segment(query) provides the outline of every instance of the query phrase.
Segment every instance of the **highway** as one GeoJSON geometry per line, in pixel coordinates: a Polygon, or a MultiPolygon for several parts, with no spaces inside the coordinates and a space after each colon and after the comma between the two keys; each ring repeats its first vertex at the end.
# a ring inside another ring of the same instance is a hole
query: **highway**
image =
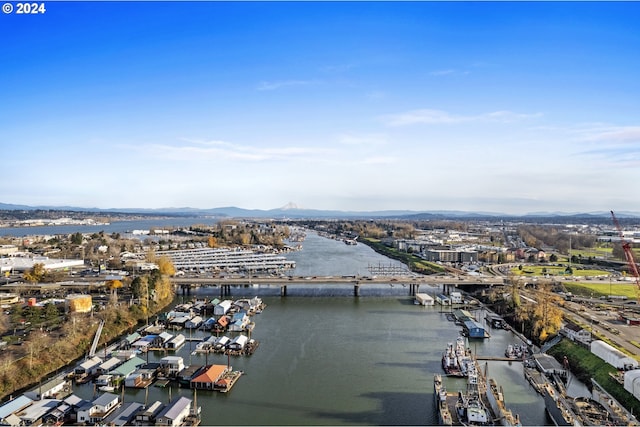
{"type": "Polygon", "coordinates": [[[267,277],[259,276],[257,277],[175,277],[171,279],[174,284],[181,285],[244,285],[251,284],[294,285],[324,285],[351,284],[355,285],[378,284],[417,284],[440,285],[453,285],[457,286],[480,285],[488,286],[504,284],[504,278],[500,277],[482,276],[377,276],[370,277],[364,276],[307,276],[267,277]]]}

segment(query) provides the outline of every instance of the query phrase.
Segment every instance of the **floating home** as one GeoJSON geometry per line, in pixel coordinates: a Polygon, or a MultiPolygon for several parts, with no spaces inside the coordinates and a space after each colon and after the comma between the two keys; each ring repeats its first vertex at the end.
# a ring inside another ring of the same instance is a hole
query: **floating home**
{"type": "Polygon", "coordinates": [[[438,294],[435,299],[438,304],[445,306],[451,305],[451,303],[450,298],[443,294],[438,294]]]}
{"type": "Polygon", "coordinates": [[[77,422],[80,423],[96,424],[100,423],[112,412],[119,406],[119,396],[111,393],[104,393],[91,402],[84,405],[78,409],[77,418],[77,422]]]}
{"type": "Polygon", "coordinates": [[[178,356],[166,356],[161,359],[160,364],[160,371],[164,373],[167,377],[175,377],[181,371],[185,368],[184,361],[182,357],[178,356]]]}
{"type": "Polygon", "coordinates": [[[227,345],[228,349],[234,351],[239,351],[243,350],[245,346],[248,342],[248,337],[245,335],[238,335],[227,345]]]}
{"type": "Polygon", "coordinates": [[[224,375],[232,369],[226,365],[210,365],[204,367],[190,382],[190,387],[194,389],[214,390],[216,382],[220,380],[224,375]]]}
{"type": "Polygon", "coordinates": [[[136,415],[144,406],[142,403],[135,402],[131,402],[125,404],[110,415],[104,420],[103,425],[118,427],[123,426],[127,426],[132,425],[136,415]]]}
{"type": "Polygon", "coordinates": [[[176,427],[182,425],[183,423],[190,413],[192,401],[184,396],[181,396],[174,399],[165,407],[161,411],[157,416],[155,424],[157,426],[165,426],[176,427]]]}
{"type": "Polygon", "coordinates": [[[422,293],[417,293],[415,297],[416,297],[416,301],[419,305],[428,306],[433,306],[434,304],[434,298],[429,295],[430,294],[422,293]]]}
{"type": "Polygon", "coordinates": [[[214,313],[212,313],[216,316],[221,316],[227,314],[227,313],[231,308],[233,304],[234,303],[230,300],[225,300],[214,306],[214,313]]]}
{"type": "Polygon", "coordinates": [[[479,338],[483,339],[489,337],[489,333],[485,330],[484,326],[474,320],[466,320],[463,324],[464,335],[470,338],[479,338]]]}
{"type": "Polygon", "coordinates": [[[165,348],[168,350],[177,350],[184,345],[186,339],[183,334],[178,334],[172,339],[168,342],[166,343],[165,348]]]}

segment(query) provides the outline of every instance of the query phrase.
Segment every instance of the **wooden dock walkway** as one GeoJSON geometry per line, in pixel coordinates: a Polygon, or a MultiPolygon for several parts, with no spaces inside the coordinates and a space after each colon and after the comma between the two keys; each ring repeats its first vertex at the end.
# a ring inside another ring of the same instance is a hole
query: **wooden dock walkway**
{"type": "Polygon", "coordinates": [[[522,362],[522,359],[515,359],[503,356],[475,356],[475,359],[479,361],[503,361],[518,362],[522,362]]]}

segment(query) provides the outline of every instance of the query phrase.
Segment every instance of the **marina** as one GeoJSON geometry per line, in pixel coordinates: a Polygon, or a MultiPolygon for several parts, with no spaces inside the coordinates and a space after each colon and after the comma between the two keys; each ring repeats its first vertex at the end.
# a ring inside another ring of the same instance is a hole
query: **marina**
{"type": "MultiPolygon", "coordinates": [[[[416,306],[405,288],[372,283],[365,298],[354,298],[350,285],[336,285],[328,288],[309,286],[291,286],[289,296],[283,299],[275,288],[260,285],[234,289],[233,302],[261,298],[268,309],[256,313],[254,329],[243,334],[260,345],[250,357],[234,356],[224,352],[196,351],[196,347],[216,337],[212,344],[226,336],[225,346],[242,332],[218,332],[205,324],[217,307],[228,312],[212,315],[217,319],[227,316],[233,304],[224,304],[215,289],[205,288],[195,289],[191,296],[177,296],[172,312],[197,312],[202,306],[207,313],[198,313],[204,321],[200,327],[193,329],[164,329],[155,324],[142,332],[148,335],[181,334],[186,338],[182,346],[168,353],[164,349],[142,352],[140,366],[157,363],[160,367],[155,382],[145,388],[123,387],[117,391],[124,402],[140,402],[150,411],[156,402],[171,402],[179,396],[195,401],[195,392],[190,386],[192,378],[205,366],[218,365],[237,372],[231,392],[202,388],[197,391],[203,424],[243,425],[439,425],[439,402],[435,397],[435,385],[430,385],[433,372],[442,372],[443,350],[449,342],[456,342],[460,331],[437,306],[416,306]]],[[[476,360],[486,359],[506,408],[517,414],[522,425],[546,425],[544,397],[534,391],[523,374],[520,361],[502,361],[506,347],[519,339],[512,331],[493,329],[490,339],[476,340],[461,347],[476,360]]],[[[319,240],[312,236],[305,241],[305,250],[294,253],[300,274],[313,276],[312,269],[323,275],[341,276],[378,262],[375,254],[363,245],[348,246],[340,242],[319,240]],[[341,264],[329,256],[334,250],[331,243],[353,252],[353,262],[341,264]],[[318,244],[310,259],[304,251],[318,244]],[[316,255],[324,251],[330,252],[326,259],[316,255]]],[[[468,377],[441,375],[441,383],[446,395],[448,407],[455,408],[458,396],[446,390],[466,390],[468,377]]],[[[130,358],[132,350],[125,350],[144,335],[121,338],[124,348],[99,350],[98,354],[130,358]]],[[[89,381],[83,384],[73,383],[72,392],[81,399],[91,401],[96,393],[95,383],[89,381]]],[[[485,317],[481,310],[470,308],[469,313],[480,320],[485,317]]],[[[490,389],[491,383],[480,379],[477,387],[490,389]]],[[[437,293],[437,288],[424,285],[424,290],[433,295],[437,293]]],[[[456,410],[450,412],[453,425],[459,422],[456,410]]],[[[492,414],[493,410],[485,390],[485,406],[492,414]]]]}

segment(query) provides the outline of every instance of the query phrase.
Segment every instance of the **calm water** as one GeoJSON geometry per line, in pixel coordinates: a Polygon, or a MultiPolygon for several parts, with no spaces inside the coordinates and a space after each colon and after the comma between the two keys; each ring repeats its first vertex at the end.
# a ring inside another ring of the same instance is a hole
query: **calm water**
{"type": "MultiPolygon", "coordinates": [[[[246,372],[228,394],[199,391],[196,398],[202,407],[204,425],[432,425],[437,423],[433,400],[433,374],[442,372],[440,358],[448,342],[456,339],[460,328],[448,320],[439,306],[425,307],[414,305],[407,288],[396,285],[362,289],[362,296],[354,299],[351,286],[331,286],[326,288],[290,287],[286,298],[279,298],[279,288],[264,286],[233,289],[234,295],[260,295],[267,304],[265,311],[254,318],[256,325],[252,337],[261,342],[260,346],[252,356],[230,358],[232,368],[246,372]]],[[[367,265],[394,263],[363,245],[350,246],[310,234],[304,244],[304,249],[290,256],[297,261],[296,275],[319,275],[367,274],[367,265]]],[[[524,425],[543,425],[547,423],[542,398],[534,392],[523,377],[521,363],[492,362],[487,365],[489,373],[503,386],[508,407],[520,415],[524,425]]],[[[502,355],[507,345],[517,341],[511,332],[494,330],[490,339],[470,343],[470,349],[480,355],[502,355]]],[[[179,352],[187,364],[228,363],[225,355],[192,355],[188,342],[179,352]]],[[[177,395],[194,396],[191,390],[150,386],[147,401],[166,400],[177,395]]],[[[124,400],[145,402],[145,390],[126,389],[124,400]]],[[[464,379],[446,378],[444,383],[451,392],[465,388],[464,379]]],[[[91,385],[77,388],[75,392],[89,399],[94,392],[91,385]]],[[[199,296],[217,296],[217,289],[200,290],[199,296]]],[[[149,360],[159,360],[164,354],[149,354],[149,360]]],[[[478,319],[484,318],[483,312],[477,312],[478,319]]],[[[435,292],[424,287],[421,291],[435,292]]]]}

